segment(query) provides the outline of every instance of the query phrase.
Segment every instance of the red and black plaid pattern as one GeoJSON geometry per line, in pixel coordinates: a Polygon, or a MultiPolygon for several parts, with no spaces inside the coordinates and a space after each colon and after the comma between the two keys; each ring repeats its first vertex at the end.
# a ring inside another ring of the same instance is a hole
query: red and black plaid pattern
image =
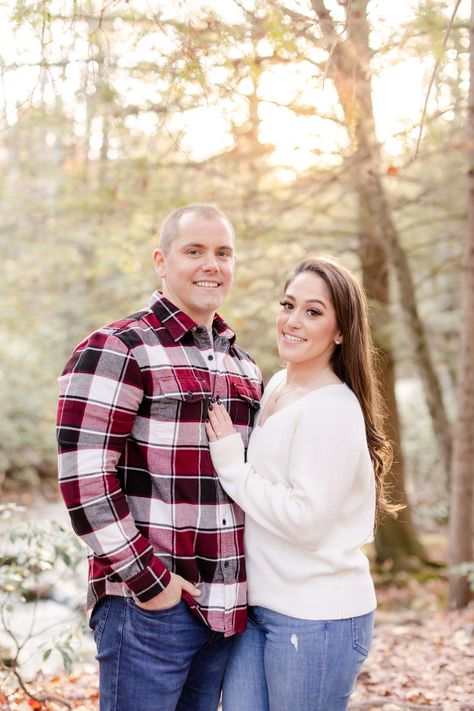
{"type": "Polygon", "coordinates": [[[204,424],[211,398],[218,398],[225,404],[246,445],[261,392],[261,375],[251,358],[235,344],[235,335],[218,315],[213,322],[215,370],[208,367],[210,340],[206,330],[156,292],[148,309],[96,331],[77,347],[59,379],[60,393],[57,422],[60,486],[74,529],[90,549],[88,607],[105,595],[134,595],[143,602],[160,593],[168,583],[171,570],[201,587],[199,602],[187,595],[186,600],[208,626],[227,635],[244,630],[246,622],[246,581],[243,548],[243,511],[226,496],[213,469],[204,424]]]}

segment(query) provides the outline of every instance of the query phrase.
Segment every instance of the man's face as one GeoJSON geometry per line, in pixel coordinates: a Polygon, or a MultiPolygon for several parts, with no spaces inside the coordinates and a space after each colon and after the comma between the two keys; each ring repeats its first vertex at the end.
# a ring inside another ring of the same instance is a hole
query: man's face
{"type": "Polygon", "coordinates": [[[160,249],[155,250],[154,257],[155,266],[158,274],[163,280],[163,295],[198,323],[210,328],[214,314],[225,298],[232,284],[235,268],[234,240],[227,223],[219,218],[208,219],[197,215],[189,214],[181,217],[179,233],[172,241],[168,253],[164,254],[160,249]]]}

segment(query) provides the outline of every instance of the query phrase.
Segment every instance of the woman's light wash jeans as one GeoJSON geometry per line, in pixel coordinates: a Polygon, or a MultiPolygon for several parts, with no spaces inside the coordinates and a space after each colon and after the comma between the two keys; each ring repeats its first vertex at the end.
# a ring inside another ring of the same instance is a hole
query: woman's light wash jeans
{"type": "Polygon", "coordinates": [[[249,607],[248,630],[237,636],[225,674],[223,692],[223,711],[345,711],[358,674],[369,650],[373,633],[374,613],[341,620],[314,621],[286,616],[262,607],[249,607]]]}

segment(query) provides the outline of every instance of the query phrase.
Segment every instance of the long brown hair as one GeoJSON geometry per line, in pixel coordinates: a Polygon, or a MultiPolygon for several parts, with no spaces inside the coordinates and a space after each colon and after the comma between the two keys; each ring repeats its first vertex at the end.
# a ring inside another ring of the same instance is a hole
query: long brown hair
{"type": "Polygon", "coordinates": [[[385,476],[392,463],[392,448],[383,430],[385,408],[384,408],[375,367],[375,351],[369,327],[367,301],[363,289],[349,271],[328,258],[310,257],[301,261],[295,266],[285,284],[285,289],[300,273],[311,272],[322,278],[327,287],[330,300],[334,308],[338,327],[342,335],[342,343],[335,345],[331,359],[331,364],[335,374],[353,391],[359,401],[364,418],[368,448],[374,469],[376,486],[377,515],[383,512],[394,514],[400,508],[389,503],[384,486],[385,476]]]}

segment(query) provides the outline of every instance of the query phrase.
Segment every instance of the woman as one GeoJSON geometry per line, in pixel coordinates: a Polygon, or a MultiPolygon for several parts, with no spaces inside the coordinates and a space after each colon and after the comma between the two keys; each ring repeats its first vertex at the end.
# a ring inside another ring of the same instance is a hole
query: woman
{"type": "Polygon", "coordinates": [[[373,367],[373,352],[368,325],[366,300],[362,290],[348,271],[326,259],[310,258],[299,263],[288,278],[276,323],[278,351],[288,367],[274,375],[267,386],[245,460],[243,443],[222,404],[213,404],[206,427],[214,465],[225,491],[246,511],[245,545],[248,576],[249,623],[247,631],[237,637],[225,678],[223,695],[224,711],[344,711],[359,671],[370,647],[376,601],[367,559],[360,547],[372,537],[376,509],[388,509],[383,493],[383,479],[390,460],[390,449],[382,433],[380,407],[373,367]]]}

